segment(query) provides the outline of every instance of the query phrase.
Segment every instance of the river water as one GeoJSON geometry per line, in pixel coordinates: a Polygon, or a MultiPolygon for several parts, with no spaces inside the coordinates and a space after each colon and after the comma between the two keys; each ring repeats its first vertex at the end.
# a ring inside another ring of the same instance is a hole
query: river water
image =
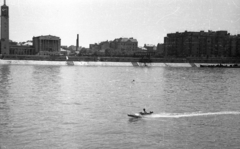
{"type": "Polygon", "coordinates": [[[198,68],[138,67],[91,67],[69,66],[45,66],[23,65],[0,65],[0,149],[18,149],[69,148],[73,149],[88,148],[145,148],[180,149],[236,149],[240,147],[240,69],[198,68]],[[154,111],[153,115],[146,118],[138,119],[129,118],[127,114],[140,112],[144,107],[148,111],[154,111]]]}

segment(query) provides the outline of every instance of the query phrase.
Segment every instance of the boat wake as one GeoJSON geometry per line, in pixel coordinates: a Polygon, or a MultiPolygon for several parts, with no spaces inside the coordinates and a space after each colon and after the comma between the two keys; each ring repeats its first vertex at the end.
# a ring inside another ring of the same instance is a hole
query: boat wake
{"type": "Polygon", "coordinates": [[[236,111],[223,111],[221,112],[209,112],[205,113],[201,112],[185,113],[167,113],[153,114],[146,117],[159,118],[177,118],[192,117],[207,116],[223,115],[240,115],[240,112],[236,111]]]}

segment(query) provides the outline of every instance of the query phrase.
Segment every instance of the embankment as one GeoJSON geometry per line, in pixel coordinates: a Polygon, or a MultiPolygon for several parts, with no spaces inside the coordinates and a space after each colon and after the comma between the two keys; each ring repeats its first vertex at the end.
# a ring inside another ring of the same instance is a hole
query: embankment
{"type": "MultiPolygon", "coordinates": [[[[81,66],[117,66],[130,67],[134,66],[135,67],[200,67],[201,64],[208,65],[217,65],[217,63],[187,63],[189,62],[183,63],[163,63],[165,62],[159,63],[149,63],[131,62],[111,62],[93,61],[45,61],[27,60],[4,60],[0,59],[0,65],[8,64],[17,65],[47,65],[66,66],[70,65],[81,66]]],[[[229,65],[231,65],[230,63],[229,65]]]]}

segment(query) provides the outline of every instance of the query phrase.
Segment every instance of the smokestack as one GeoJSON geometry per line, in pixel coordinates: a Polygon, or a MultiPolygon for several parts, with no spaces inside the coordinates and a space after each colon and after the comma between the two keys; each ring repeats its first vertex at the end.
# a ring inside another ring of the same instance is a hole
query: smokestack
{"type": "Polygon", "coordinates": [[[76,45],[76,50],[78,50],[79,46],[79,34],[77,34],[76,45]]]}

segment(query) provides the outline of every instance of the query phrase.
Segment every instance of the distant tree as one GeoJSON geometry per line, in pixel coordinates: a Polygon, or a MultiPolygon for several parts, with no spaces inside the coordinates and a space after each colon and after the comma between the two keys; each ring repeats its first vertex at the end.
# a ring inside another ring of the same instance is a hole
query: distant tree
{"type": "Polygon", "coordinates": [[[18,43],[14,41],[10,40],[9,41],[9,45],[18,45],[18,43]]]}
{"type": "Polygon", "coordinates": [[[79,56],[83,55],[87,53],[87,49],[86,48],[82,48],[80,52],[79,51],[79,56]]]}
{"type": "Polygon", "coordinates": [[[68,47],[68,50],[72,51],[76,51],[76,46],[72,45],[68,47]]]}

